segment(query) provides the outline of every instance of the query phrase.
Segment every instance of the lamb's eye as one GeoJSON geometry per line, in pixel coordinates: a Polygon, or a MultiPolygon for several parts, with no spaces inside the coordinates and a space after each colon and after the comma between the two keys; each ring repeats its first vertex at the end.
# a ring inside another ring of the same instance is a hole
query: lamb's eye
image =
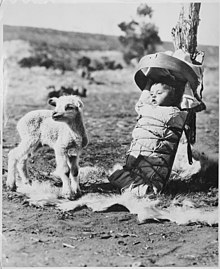
{"type": "Polygon", "coordinates": [[[74,106],[72,105],[66,105],[65,109],[66,111],[69,110],[73,110],[74,108],[74,106]]]}

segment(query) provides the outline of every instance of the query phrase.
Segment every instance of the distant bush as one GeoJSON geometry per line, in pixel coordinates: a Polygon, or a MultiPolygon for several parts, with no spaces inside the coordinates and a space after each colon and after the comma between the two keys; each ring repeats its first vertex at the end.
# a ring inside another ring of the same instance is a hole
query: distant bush
{"type": "Polygon", "coordinates": [[[147,4],[141,4],[137,9],[137,17],[135,20],[133,19],[129,22],[122,22],[118,25],[122,32],[124,32],[124,35],[119,37],[119,41],[120,41],[124,48],[124,60],[128,65],[132,59],[136,58],[140,59],[144,54],[154,53],[156,50],[156,45],[162,43],[160,38],[158,34],[158,30],[156,26],[152,23],[150,21],[153,11],[147,4]]]}
{"type": "Polygon", "coordinates": [[[101,57],[97,59],[98,58],[93,59],[89,59],[91,58],[84,56],[80,58],[79,58],[77,62],[78,67],[80,68],[84,67],[88,69],[90,71],[110,70],[122,69],[124,67],[119,63],[118,63],[113,60],[111,60],[107,57],[101,57]]]}
{"type": "Polygon", "coordinates": [[[22,59],[19,61],[19,65],[22,67],[30,67],[28,68],[35,66],[43,66],[47,68],[53,67],[54,65],[54,61],[51,59],[46,56],[48,55],[35,55],[37,56],[26,57],[22,59]]]}
{"type": "Polygon", "coordinates": [[[41,54],[37,54],[34,56],[26,57],[22,59],[18,62],[21,67],[26,67],[30,68],[36,66],[44,67],[48,69],[50,68],[55,69],[59,69],[63,71],[69,71],[73,70],[71,63],[65,60],[61,61],[61,60],[54,59],[46,54],[47,53],[43,53],[41,54]]]}
{"type": "Polygon", "coordinates": [[[91,63],[91,59],[88,57],[84,56],[80,58],[77,60],[77,66],[80,67],[89,67],[90,63],[91,63]]]}
{"type": "MultiPolygon", "coordinates": [[[[21,67],[25,67],[30,68],[36,66],[44,67],[48,69],[50,68],[53,69],[58,69],[63,71],[72,71],[75,69],[70,57],[69,58],[63,56],[62,52],[61,55],[54,55],[53,58],[50,54],[43,52],[45,53],[39,53],[39,52],[34,56],[32,56],[23,58],[18,62],[21,67]]],[[[102,57],[99,59],[90,59],[89,57],[83,56],[77,60],[77,68],[81,68],[86,67],[89,71],[110,70],[122,69],[123,67],[121,64],[109,59],[108,57],[102,57]]]]}
{"type": "Polygon", "coordinates": [[[90,71],[97,71],[104,70],[105,68],[103,61],[97,59],[93,59],[88,67],[90,71]]]}
{"type": "Polygon", "coordinates": [[[123,69],[123,67],[120,63],[116,63],[113,59],[112,61],[106,61],[105,64],[106,68],[111,70],[122,69],[123,69]]]}

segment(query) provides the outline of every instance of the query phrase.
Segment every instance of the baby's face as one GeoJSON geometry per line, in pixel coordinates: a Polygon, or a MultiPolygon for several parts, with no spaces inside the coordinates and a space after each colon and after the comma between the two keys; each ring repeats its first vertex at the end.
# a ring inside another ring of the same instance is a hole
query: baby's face
{"type": "Polygon", "coordinates": [[[162,106],[172,106],[173,104],[173,89],[170,87],[166,85],[160,84],[153,84],[150,90],[150,98],[151,102],[153,105],[162,106]]]}

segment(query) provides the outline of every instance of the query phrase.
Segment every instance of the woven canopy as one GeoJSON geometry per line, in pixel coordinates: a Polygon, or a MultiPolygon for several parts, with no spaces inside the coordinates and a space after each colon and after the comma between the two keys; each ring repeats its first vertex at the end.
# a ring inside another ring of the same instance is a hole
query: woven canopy
{"type": "Polygon", "coordinates": [[[199,83],[197,75],[193,69],[190,64],[177,58],[173,56],[168,55],[164,53],[157,53],[151,54],[145,56],[141,59],[139,63],[138,70],[135,74],[134,78],[137,85],[142,91],[150,80],[154,82],[160,82],[168,73],[173,76],[175,81],[184,83],[189,82],[190,86],[194,93],[195,93],[199,83]]]}

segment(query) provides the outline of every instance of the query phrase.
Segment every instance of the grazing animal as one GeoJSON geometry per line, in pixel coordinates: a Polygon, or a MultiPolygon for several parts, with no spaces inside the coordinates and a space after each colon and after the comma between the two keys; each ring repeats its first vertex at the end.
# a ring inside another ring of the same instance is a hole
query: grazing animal
{"type": "Polygon", "coordinates": [[[56,98],[60,97],[60,92],[56,90],[53,90],[48,93],[48,98],[49,98],[58,97],[56,98]]]}
{"type": "Polygon", "coordinates": [[[75,90],[71,87],[67,87],[61,86],[60,90],[59,91],[59,96],[70,95],[78,95],[78,88],[77,91],[75,90]]]}
{"type": "Polygon", "coordinates": [[[15,173],[17,168],[23,183],[29,184],[27,166],[26,164],[28,157],[38,148],[40,144],[49,146],[55,150],[56,168],[52,175],[61,178],[63,184],[62,191],[62,196],[66,198],[74,198],[74,196],[80,192],[78,173],[79,167],[78,163],[81,150],[88,144],[88,140],[83,120],[82,110],[83,106],[81,99],[77,96],[70,95],[57,98],[55,97],[48,100],[49,105],[55,106],[54,111],[50,110],[37,110],[27,113],[24,117],[20,119],[17,125],[17,128],[21,138],[20,144],[15,148],[9,152],[8,161],[8,176],[6,184],[9,189],[16,190],[16,182],[15,173]]]}
{"type": "Polygon", "coordinates": [[[79,87],[78,91],[79,91],[78,95],[81,97],[87,97],[87,89],[83,87],[79,87]]]}
{"type": "Polygon", "coordinates": [[[71,95],[76,95],[82,97],[87,97],[87,89],[81,86],[76,86],[76,85],[72,87],[67,87],[61,86],[60,90],[52,90],[52,91],[48,93],[48,98],[64,96],[71,95]]]}
{"type": "Polygon", "coordinates": [[[46,87],[49,91],[49,89],[53,89],[56,90],[55,86],[53,85],[49,85],[46,87]]]}

